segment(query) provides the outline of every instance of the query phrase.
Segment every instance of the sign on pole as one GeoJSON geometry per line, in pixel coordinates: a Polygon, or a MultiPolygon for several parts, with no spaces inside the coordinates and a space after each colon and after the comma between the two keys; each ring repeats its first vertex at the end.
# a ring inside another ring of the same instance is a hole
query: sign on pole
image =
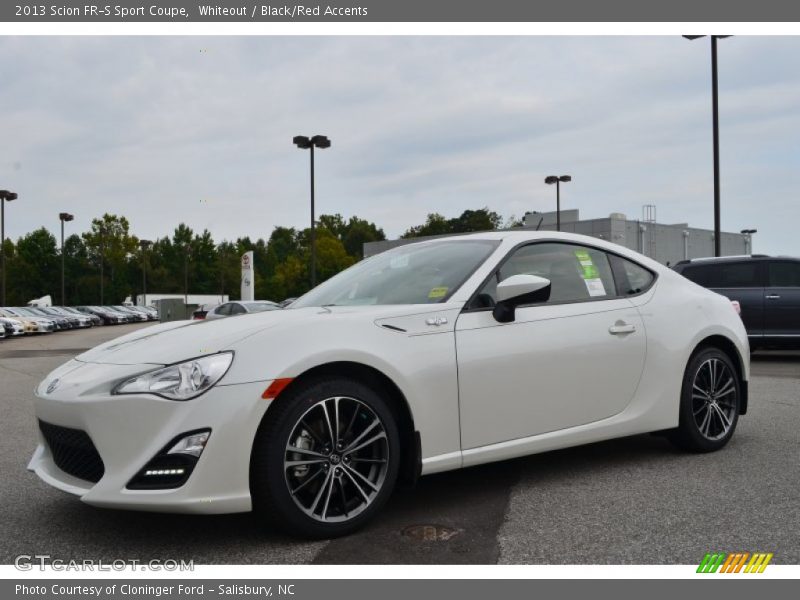
{"type": "Polygon", "coordinates": [[[253,265],[253,251],[248,251],[241,256],[241,300],[246,301],[250,301],[255,300],[254,291],[255,275],[253,265]]]}

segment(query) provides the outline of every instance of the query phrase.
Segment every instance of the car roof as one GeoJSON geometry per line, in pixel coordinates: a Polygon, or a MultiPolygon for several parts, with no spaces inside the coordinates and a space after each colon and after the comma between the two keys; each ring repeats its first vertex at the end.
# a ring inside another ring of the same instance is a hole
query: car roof
{"type": "MultiPolygon", "coordinates": [[[[669,268],[630,248],[598,237],[574,233],[544,230],[540,231],[528,229],[510,229],[493,231],[451,235],[431,238],[411,243],[430,244],[445,241],[476,240],[500,242],[505,245],[516,245],[536,241],[551,241],[572,243],[591,246],[626,257],[658,272],[669,271],[669,268]]],[[[403,246],[396,246],[386,250],[389,251],[403,246]]]]}
{"type": "Polygon", "coordinates": [[[753,254],[751,255],[736,255],[717,257],[707,257],[684,260],[675,263],[674,267],[684,267],[690,265],[715,264],[722,264],[726,263],[748,261],[761,262],[767,260],[776,260],[800,262],[800,258],[789,256],[774,256],[763,254],[753,254]]]}

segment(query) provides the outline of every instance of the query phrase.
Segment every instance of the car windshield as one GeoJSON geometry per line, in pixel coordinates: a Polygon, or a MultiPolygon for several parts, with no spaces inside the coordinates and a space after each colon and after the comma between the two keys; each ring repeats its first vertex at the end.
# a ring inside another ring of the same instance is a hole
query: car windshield
{"type": "Polygon", "coordinates": [[[446,301],[480,265],[500,243],[489,240],[454,239],[402,246],[385,252],[360,262],[330,279],[291,304],[291,309],[313,306],[379,305],[404,304],[428,304],[446,301]]]}

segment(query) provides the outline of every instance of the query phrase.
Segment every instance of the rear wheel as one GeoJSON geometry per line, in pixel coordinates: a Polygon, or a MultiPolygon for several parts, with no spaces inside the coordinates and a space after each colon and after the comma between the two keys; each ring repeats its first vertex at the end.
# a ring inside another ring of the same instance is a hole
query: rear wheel
{"type": "Polygon", "coordinates": [[[683,381],[678,428],[670,433],[670,439],[679,447],[698,452],[708,452],[717,450],[725,446],[732,436],[738,421],[741,395],[741,387],[738,374],[729,356],[717,348],[706,348],[697,352],[689,361],[683,381]]]}
{"type": "Polygon", "coordinates": [[[398,431],[391,408],[376,391],[356,380],[335,377],[310,382],[288,390],[270,410],[255,440],[251,465],[251,493],[258,518],[291,533],[313,538],[334,537],[352,532],[378,512],[390,495],[397,477],[400,451],[398,431]]]}

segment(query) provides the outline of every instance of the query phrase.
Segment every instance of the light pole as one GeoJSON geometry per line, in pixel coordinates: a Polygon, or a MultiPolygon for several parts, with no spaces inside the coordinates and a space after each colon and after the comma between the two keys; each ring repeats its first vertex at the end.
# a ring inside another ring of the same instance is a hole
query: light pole
{"type": "Polygon", "coordinates": [[[151,240],[147,240],[141,239],[139,245],[141,250],[142,258],[142,271],[143,297],[142,306],[147,306],[146,297],[146,251],[152,244],[151,240]]]}
{"type": "Polygon", "coordinates": [[[12,201],[18,199],[18,194],[7,190],[0,190],[0,268],[2,271],[2,284],[0,294],[0,306],[5,306],[6,302],[6,278],[5,255],[5,243],[4,228],[5,224],[4,207],[6,201],[12,201]]]}
{"type": "Polygon", "coordinates": [[[220,303],[222,303],[224,298],[225,276],[225,265],[227,253],[224,247],[220,246],[219,250],[220,264],[220,303]]]}
{"type": "Polygon", "coordinates": [[[316,135],[310,138],[305,136],[295,136],[292,141],[299,149],[310,149],[310,189],[311,211],[311,283],[312,289],[316,284],[316,243],[315,220],[315,196],[314,173],[314,147],[322,149],[329,148],[331,144],[330,140],[326,136],[320,135],[316,135]]]}
{"type": "Polygon", "coordinates": [[[61,303],[63,307],[67,305],[65,297],[65,265],[64,242],[64,223],[72,221],[74,219],[74,215],[62,211],[59,215],[61,230],[61,263],[62,261],[61,270],[61,303]]]}
{"type": "Polygon", "coordinates": [[[105,228],[102,224],[98,229],[100,237],[100,305],[103,306],[104,304],[104,260],[105,228]]]}
{"type": "MultiPolygon", "coordinates": [[[[712,83],[712,119],[714,186],[714,252],[716,257],[721,256],[721,225],[719,147],[719,121],[718,98],[718,72],[717,49],[717,40],[731,37],[726,35],[711,35],[711,61],[712,83]]],[[[690,35],[685,35],[684,38],[691,40],[699,39],[706,36],[690,35]]]]}
{"type": "Polygon", "coordinates": [[[557,176],[552,175],[545,178],[544,182],[549,185],[556,184],[557,194],[557,231],[560,231],[560,183],[562,182],[566,183],[571,181],[571,176],[567,175],[557,176]]]}
{"type": "Polygon", "coordinates": [[[752,254],[752,235],[757,233],[758,229],[742,229],[741,232],[745,237],[745,254],[752,254]]]}
{"type": "Polygon", "coordinates": [[[184,300],[185,306],[188,306],[188,268],[190,249],[190,245],[184,245],[184,296],[185,296],[184,300]]]}

